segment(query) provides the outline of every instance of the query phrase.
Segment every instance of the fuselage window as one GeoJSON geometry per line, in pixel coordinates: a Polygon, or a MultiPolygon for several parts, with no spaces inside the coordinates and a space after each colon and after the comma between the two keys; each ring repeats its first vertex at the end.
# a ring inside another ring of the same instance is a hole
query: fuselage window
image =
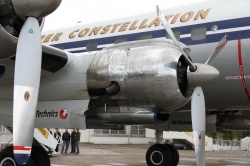
{"type": "Polygon", "coordinates": [[[96,51],[97,49],[97,47],[98,43],[96,42],[90,42],[92,43],[88,43],[86,47],[86,50],[89,51],[96,51]]]}
{"type": "Polygon", "coordinates": [[[127,42],[127,38],[119,38],[115,40],[115,44],[122,43],[123,42],[127,42]]]}
{"type": "MultiPolygon", "coordinates": [[[[178,41],[180,40],[180,36],[181,32],[178,30],[173,30],[173,32],[175,36],[178,41]]],[[[171,39],[169,35],[168,34],[167,32],[166,37],[166,38],[171,39]]]]}
{"type": "Polygon", "coordinates": [[[204,27],[197,27],[192,29],[191,34],[191,39],[195,41],[198,40],[202,40],[206,38],[206,34],[207,28],[203,26],[204,27]]]}
{"type": "Polygon", "coordinates": [[[152,34],[144,34],[140,36],[139,39],[139,40],[152,39],[152,34]]]}

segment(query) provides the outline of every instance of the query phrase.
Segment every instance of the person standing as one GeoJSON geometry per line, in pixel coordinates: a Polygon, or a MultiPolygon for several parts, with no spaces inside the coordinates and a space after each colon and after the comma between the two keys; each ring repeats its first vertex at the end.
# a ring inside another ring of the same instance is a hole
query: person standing
{"type": "Polygon", "coordinates": [[[62,153],[64,152],[64,146],[65,148],[65,152],[66,154],[69,146],[70,140],[70,132],[69,134],[68,129],[65,129],[65,131],[62,136],[63,143],[62,148],[61,154],[62,153]]]}
{"type": "Polygon", "coordinates": [[[52,136],[52,131],[50,131],[50,128],[47,128],[47,129],[52,136]]]}
{"type": "Polygon", "coordinates": [[[79,131],[79,129],[77,129],[76,134],[75,140],[76,154],[77,154],[81,153],[79,151],[79,145],[81,134],[79,131]]]}
{"type": "Polygon", "coordinates": [[[58,128],[56,128],[56,132],[54,133],[54,137],[57,141],[58,143],[56,147],[55,152],[57,152],[58,154],[59,150],[59,145],[61,137],[61,133],[60,133],[58,128]]]}
{"type": "Polygon", "coordinates": [[[71,153],[75,153],[75,139],[76,135],[76,131],[73,127],[71,134],[71,153]]]}
{"type": "Polygon", "coordinates": [[[52,133],[52,131],[50,131],[50,128],[47,128],[47,129],[50,133],[51,135],[52,133]]]}

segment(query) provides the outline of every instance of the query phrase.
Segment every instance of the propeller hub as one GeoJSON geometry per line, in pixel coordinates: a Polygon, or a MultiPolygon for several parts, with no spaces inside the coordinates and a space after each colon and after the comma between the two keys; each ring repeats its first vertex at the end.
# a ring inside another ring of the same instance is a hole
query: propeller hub
{"type": "Polygon", "coordinates": [[[61,2],[61,0],[12,0],[12,4],[15,11],[18,16],[24,20],[27,16],[38,18],[42,18],[46,16],[55,11],[60,4],[61,2]]]}
{"type": "Polygon", "coordinates": [[[188,67],[187,72],[187,76],[189,85],[193,87],[196,86],[202,86],[210,83],[216,79],[219,75],[219,71],[214,67],[209,65],[204,64],[194,63],[194,64],[197,68],[195,72],[191,72],[188,67]]]}

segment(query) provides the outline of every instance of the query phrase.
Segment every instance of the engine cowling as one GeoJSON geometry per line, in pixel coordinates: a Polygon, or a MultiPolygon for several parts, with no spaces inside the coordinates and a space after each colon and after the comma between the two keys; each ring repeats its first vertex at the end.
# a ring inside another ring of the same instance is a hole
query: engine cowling
{"type": "Polygon", "coordinates": [[[12,57],[15,55],[18,38],[19,34],[24,23],[25,17],[30,16],[38,18],[41,30],[43,28],[44,22],[44,17],[51,13],[58,7],[61,2],[61,0],[47,0],[43,1],[31,0],[0,0],[0,38],[1,36],[0,43],[0,59],[3,59],[12,57]]]}
{"type": "Polygon", "coordinates": [[[108,48],[96,53],[87,73],[89,94],[94,97],[99,96],[111,96],[112,100],[123,100],[138,105],[151,105],[157,112],[174,110],[186,104],[190,99],[192,89],[188,86],[187,75],[187,65],[185,59],[171,40],[161,39],[152,39],[143,41],[130,42],[123,44],[119,44],[113,47],[108,48]]]}

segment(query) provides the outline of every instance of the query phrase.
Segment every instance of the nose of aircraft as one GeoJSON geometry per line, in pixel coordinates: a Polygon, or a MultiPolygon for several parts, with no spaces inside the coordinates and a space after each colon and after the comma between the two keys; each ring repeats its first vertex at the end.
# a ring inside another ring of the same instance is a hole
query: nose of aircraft
{"type": "Polygon", "coordinates": [[[216,79],[219,75],[220,74],[218,70],[214,67],[209,65],[203,64],[195,63],[195,65],[197,68],[198,69],[194,72],[190,72],[188,68],[187,76],[189,85],[193,87],[196,86],[200,86],[208,84],[216,79]]]}

